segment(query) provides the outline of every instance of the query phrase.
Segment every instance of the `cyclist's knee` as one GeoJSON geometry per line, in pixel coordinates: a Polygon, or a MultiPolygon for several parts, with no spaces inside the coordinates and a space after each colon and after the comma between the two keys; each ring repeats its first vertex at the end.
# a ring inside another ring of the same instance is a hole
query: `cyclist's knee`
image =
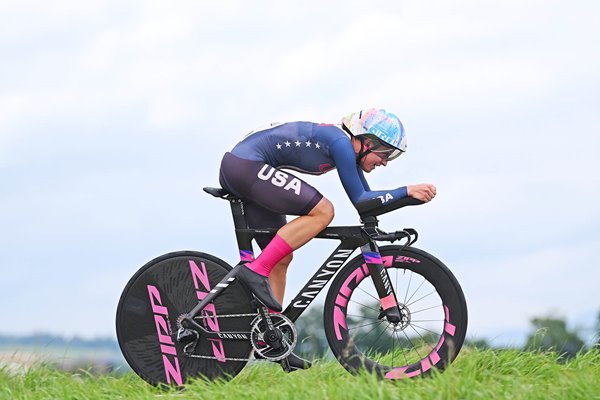
{"type": "Polygon", "coordinates": [[[323,197],[311,211],[309,214],[310,215],[317,217],[322,221],[323,226],[327,226],[333,220],[334,216],[334,206],[327,198],[323,197]]]}

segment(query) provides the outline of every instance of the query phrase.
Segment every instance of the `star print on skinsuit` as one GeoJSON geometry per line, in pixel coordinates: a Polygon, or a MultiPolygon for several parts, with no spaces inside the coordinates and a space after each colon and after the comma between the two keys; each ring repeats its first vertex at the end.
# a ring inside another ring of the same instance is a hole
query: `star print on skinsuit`
{"type": "MultiPolygon", "coordinates": [[[[313,146],[313,144],[316,149],[321,149],[321,145],[317,142],[313,142],[309,140],[305,142],[304,141],[305,147],[311,147],[313,146]]],[[[278,150],[281,150],[284,146],[284,144],[286,148],[291,146],[292,143],[286,140],[283,144],[279,143],[276,143],[275,146],[278,150]]],[[[302,147],[302,142],[298,141],[295,142],[295,147],[302,147]]]]}

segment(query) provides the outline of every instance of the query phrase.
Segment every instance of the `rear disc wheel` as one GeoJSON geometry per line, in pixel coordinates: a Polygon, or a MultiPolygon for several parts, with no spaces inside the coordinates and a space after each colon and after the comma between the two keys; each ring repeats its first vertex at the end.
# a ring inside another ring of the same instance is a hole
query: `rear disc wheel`
{"type": "MultiPolygon", "coordinates": [[[[248,361],[233,361],[226,358],[248,359],[252,349],[250,341],[199,338],[193,353],[211,358],[190,357],[184,353],[185,344],[176,343],[177,317],[189,311],[232,269],[227,263],[213,256],[199,252],[183,251],[164,255],[149,262],[134,275],[124,289],[117,308],[116,325],[118,342],[127,362],[138,375],[151,384],[158,385],[163,384],[181,386],[190,378],[204,377],[211,380],[234,378],[248,361]]],[[[202,311],[206,329],[225,332],[249,331],[250,318],[219,318],[218,315],[235,314],[249,314],[255,312],[250,305],[250,296],[242,285],[235,281],[202,311]]]]}

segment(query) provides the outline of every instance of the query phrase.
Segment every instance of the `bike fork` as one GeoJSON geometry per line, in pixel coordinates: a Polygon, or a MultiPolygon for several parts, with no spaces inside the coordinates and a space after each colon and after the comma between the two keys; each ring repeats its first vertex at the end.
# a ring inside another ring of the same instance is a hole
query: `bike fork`
{"type": "Polygon", "coordinates": [[[380,304],[384,314],[389,322],[394,323],[398,323],[402,321],[402,316],[396,298],[395,292],[388,274],[380,255],[378,247],[373,241],[362,246],[361,249],[363,256],[379,298],[380,304]]]}

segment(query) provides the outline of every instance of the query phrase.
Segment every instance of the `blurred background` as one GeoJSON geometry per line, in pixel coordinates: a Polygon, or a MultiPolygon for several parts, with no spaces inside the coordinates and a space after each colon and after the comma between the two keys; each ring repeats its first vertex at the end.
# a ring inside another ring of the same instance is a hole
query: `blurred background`
{"type": "MultiPolygon", "coordinates": [[[[439,194],[433,202],[381,217],[382,229],[416,228],[421,235],[417,246],[434,254],[450,267],[461,283],[469,306],[469,341],[496,347],[526,347],[535,334],[550,329],[574,340],[580,348],[595,344],[599,327],[600,235],[600,160],[600,28],[596,20],[600,3],[592,1],[514,0],[502,1],[355,1],[335,2],[219,1],[54,1],[3,0],[0,4],[0,148],[0,353],[19,363],[35,358],[29,350],[45,351],[65,360],[94,358],[122,364],[115,338],[115,309],[123,287],[138,268],[157,255],[176,250],[197,250],[212,253],[234,265],[238,259],[228,204],[204,194],[201,187],[217,185],[220,157],[249,131],[268,122],[302,120],[337,123],[344,114],[368,107],[382,107],[399,115],[408,133],[408,153],[367,177],[373,189],[386,189],[422,182],[435,183],[439,194]]],[[[335,247],[334,242],[316,240],[298,251],[289,273],[287,302],[335,247]]],[[[335,226],[360,222],[334,171],[319,177],[302,176],[336,204],[335,226]]],[[[319,324],[317,317],[306,329],[319,324]]]]}

